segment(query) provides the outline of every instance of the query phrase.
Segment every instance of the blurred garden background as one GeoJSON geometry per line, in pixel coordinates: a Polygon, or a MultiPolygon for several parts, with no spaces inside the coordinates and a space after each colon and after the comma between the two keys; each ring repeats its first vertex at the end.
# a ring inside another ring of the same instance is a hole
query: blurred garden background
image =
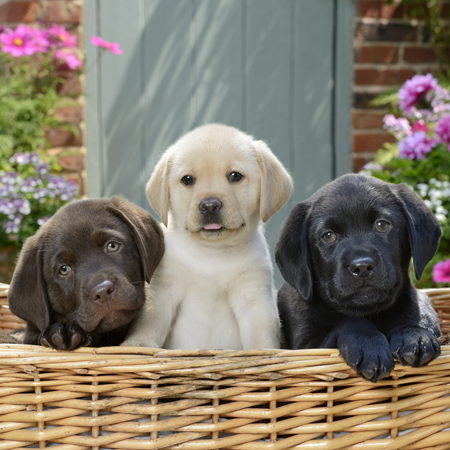
{"type": "Polygon", "coordinates": [[[280,226],[289,209],[327,182],[344,173],[360,170],[391,182],[406,182],[421,195],[439,218],[444,232],[440,249],[421,282],[421,287],[450,283],[450,228],[448,221],[450,186],[450,121],[449,66],[450,54],[449,1],[443,0],[33,0],[0,0],[0,281],[9,282],[20,245],[62,205],[73,198],[110,196],[117,193],[150,210],[143,188],[160,154],[178,137],[199,124],[218,121],[231,125],[265,140],[294,176],[295,191],[291,201],[267,225],[268,241],[273,248],[280,226]],[[432,268],[437,265],[437,278],[433,281],[432,268]]]}

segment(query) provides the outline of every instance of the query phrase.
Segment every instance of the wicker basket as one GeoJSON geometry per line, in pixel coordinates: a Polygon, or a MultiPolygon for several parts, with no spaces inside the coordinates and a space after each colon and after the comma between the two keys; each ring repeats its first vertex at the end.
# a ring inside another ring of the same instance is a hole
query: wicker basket
{"type": "MultiPolygon", "coordinates": [[[[450,346],[443,346],[441,356],[426,367],[416,369],[397,365],[390,377],[375,384],[362,380],[341,360],[336,349],[323,349],[292,351],[186,351],[115,347],[95,349],[83,348],[73,352],[59,352],[36,346],[1,344],[0,352],[0,449],[58,447],[62,450],[89,449],[240,449],[244,450],[269,449],[450,449],[450,346]]],[[[439,314],[444,334],[450,331],[450,289],[428,290],[439,314]]],[[[7,309],[6,287],[0,291],[2,297],[1,322],[3,328],[8,331],[21,323],[7,309]]]]}

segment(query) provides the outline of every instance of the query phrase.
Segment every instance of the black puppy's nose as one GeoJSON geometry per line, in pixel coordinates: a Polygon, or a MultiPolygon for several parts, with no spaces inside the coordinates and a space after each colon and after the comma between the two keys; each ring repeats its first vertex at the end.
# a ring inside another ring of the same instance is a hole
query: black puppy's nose
{"type": "Polygon", "coordinates": [[[212,197],[210,198],[206,198],[200,202],[199,207],[200,212],[203,214],[209,213],[216,212],[221,209],[222,205],[222,202],[217,198],[212,197]]]}
{"type": "Polygon", "coordinates": [[[107,280],[93,287],[90,292],[90,296],[92,300],[102,302],[106,302],[112,299],[114,295],[116,288],[115,284],[108,280],[107,280]]]}
{"type": "Polygon", "coordinates": [[[350,263],[349,268],[350,272],[356,277],[363,278],[371,275],[375,267],[375,261],[370,257],[366,257],[360,258],[354,260],[350,263]]]}

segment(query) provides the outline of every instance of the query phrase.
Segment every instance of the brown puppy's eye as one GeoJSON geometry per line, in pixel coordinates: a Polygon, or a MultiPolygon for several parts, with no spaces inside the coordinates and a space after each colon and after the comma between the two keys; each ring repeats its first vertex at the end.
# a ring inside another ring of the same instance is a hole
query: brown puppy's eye
{"type": "Polygon", "coordinates": [[[377,230],[378,231],[383,233],[387,232],[390,228],[390,223],[386,221],[382,220],[378,220],[377,222],[376,220],[375,226],[377,230]]]}
{"type": "Polygon", "coordinates": [[[228,180],[233,183],[234,182],[238,182],[242,180],[243,179],[243,175],[241,173],[237,172],[231,172],[228,177],[228,180]]]}
{"type": "Polygon", "coordinates": [[[195,178],[191,175],[187,175],[183,177],[182,176],[181,183],[187,186],[193,185],[195,182],[195,178]]]}
{"type": "Polygon", "coordinates": [[[322,239],[328,243],[331,243],[335,241],[336,239],[337,238],[335,233],[331,231],[330,231],[326,233],[322,236],[322,239]]]}
{"type": "Polygon", "coordinates": [[[112,241],[107,244],[107,252],[111,253],[116,252],[120,249],[121,245],[120,243],[113,241],[112,241]]]}
{"type": "Polygon", "coordinates": [[[61,265],[59,269],[59,274],[63,275],[64,276],[68,275],[71,271],[72,270],[70,266],[66,265],[61,265]]]}

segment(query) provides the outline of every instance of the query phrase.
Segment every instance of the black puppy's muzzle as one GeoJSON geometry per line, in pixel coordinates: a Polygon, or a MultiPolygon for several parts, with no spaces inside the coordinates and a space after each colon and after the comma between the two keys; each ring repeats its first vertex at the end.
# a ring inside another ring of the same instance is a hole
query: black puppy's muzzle
{"type": "Polygon", "coordinates": [[[102,303],[106,303],[113,299],[115,295],[116,291],[116,286],[113,282],[109,280],[105,280],[91,288],[89,295],[92,300],[96,302],[102,303]]]}
{"type": "Polygon", "coordinates": [[[356,278],[362,279],[367,278],[372,276],[376,266],[374,260],[370,257],[361,257],[363,258],[358,258],[354,260],[349,264],[348,269],[352,275],[356,278]]]}

